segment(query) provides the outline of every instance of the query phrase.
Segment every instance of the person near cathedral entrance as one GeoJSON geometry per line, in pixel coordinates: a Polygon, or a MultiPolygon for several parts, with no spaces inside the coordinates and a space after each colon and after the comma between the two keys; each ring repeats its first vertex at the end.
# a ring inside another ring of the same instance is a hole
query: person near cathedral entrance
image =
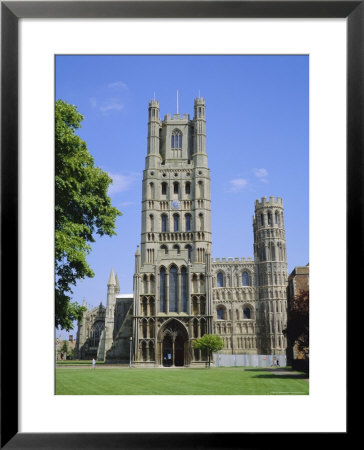
{"type": "Polygon", "coordinates": [[[92,368],[95,369],[96,362],[94,358],[92,360],[92,368]]]}

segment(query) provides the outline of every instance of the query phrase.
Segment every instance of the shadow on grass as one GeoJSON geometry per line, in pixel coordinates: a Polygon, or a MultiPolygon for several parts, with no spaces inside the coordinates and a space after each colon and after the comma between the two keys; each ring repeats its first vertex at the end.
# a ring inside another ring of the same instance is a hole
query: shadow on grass
{"type": "Polygon", "coordinates": [[[257,375],[252,378],[260,378],[267,379],[265,378],[284,379],[307,379],[307,375],[303,374],[287,374],[283,375],[267,374],[269,373],[262,375],[257,375]]]}
{"type": "Polygon", "coordinates": [[[253,378],[267,378],[288,379],[307,379],[309,374],[302,372],[293,371],[286,368],[251,368],[249,369],[245,369],[245,371],[250,372],[267,372],[264,374],[257,375],[253,378]]]}

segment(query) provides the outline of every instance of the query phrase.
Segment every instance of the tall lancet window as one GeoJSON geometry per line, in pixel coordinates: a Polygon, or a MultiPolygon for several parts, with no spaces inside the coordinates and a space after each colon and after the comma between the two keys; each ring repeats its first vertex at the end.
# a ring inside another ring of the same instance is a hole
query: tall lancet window
{"type": "Polygon", "coordinates": [[[182,134],[180,130],[176,129],[172,132],[171,141],[171,148],[174,149],[182,149],[182,134]]]}
{"type": "Polygon", "coordinates": [[[163,214],[161,217],[161,230],[162,232],[166,232],[167,230],[167,215],[163,214]]]}
{"type": "Polygon", "coordinates": [[[162,312],[166,312],[166,272],[165,268],[162,267],[160,270],[160,311],[162,312]]]}
{"type": "Polygon", "coordinates": [[[185,247],[188,251],[188,260],[191,260],[192,258],[192,246],[190,245],[186,245],[185,247]]]}
{"type": "Polygon", "coordinates": [[[185,267],[182,267],[181,272],[181,294],[182,312],[187,312],[187,271],[185,267]]]}
{"type": "Polygon", "coordinates": [[[191,216],[190,214],[186,214],[185,217],[185,230],[186,232],[190,232],[191,230],[191,216]]]}
{"type": "Polygon", "coordinates": [[[250,282],[248,273],[247,272],[243,272],[242,275],[242,285],[245,286],[250,286],[250,282]]]}
{"type": "Polygon", "coordinates": [[[223,273],[219,272],[217,275],[217,287],[224,287],[224,278],[223,273]]]}
{"type": "Polygon", "coordinates": [[[179,230],[179,216],[178,214],[174,214],[173,216],[174,226],[174,232],[178,232],[179,230]]]}
{"type": "Polygon", "coordinates": [[[275,213],[275,223],[278,225],[280,225],[279,215],[277,211],[275,213]]]}
{"type": "Polygon", "coordinates": [[[177,278],[177,267],[173,265],[170,269],[169,274],[169,312],[177,312],[178,287],[177,278]]]}

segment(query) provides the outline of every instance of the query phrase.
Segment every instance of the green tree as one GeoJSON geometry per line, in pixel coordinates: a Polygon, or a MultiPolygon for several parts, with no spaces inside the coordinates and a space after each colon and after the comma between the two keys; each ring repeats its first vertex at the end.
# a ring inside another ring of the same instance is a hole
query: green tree
{"type": "Polygon", "coordinates": [[[287,328],[282,331],[287,337],[288,341],[292,346],[296,346],[297,350],[305,357],[307,357],[309,353],[309,290],[301,290],[299,294],[293,299],[288,306],[287,317],[287,328]]]}
{"type": "Polygon", "coordinates": [[[68,344],[67,340],[63,340],[63,344],[61,348],[61,351],[63,358],[67,359],[68,351],[68,344]]]}
{"type": "Polygon", "coordinates": [[[224,348],[224,343],[221,337],[217,335],[211,334],[206,334],[200,338],[196,339],[193,343],[194,350],[195,349],[199,349],[203,351],[207,351],[208,352],[209,360],[209,368],[210,366],[212,353],[220,350],[224,348]]]}
{"type": "Polygon", "coordinates": [[[94,160],[88,150],[85,142],[76,134],[76,130],[80,128],[83,117],[78,111],[76,107],[58,99],[55,105],[55,325],[68,331],[73,328],[73,321],[81,319],[85,308],[75,302],[71,302],[72,286],[76,285],[77,280],[87,277],[93,277],[94,273],[85,258],[91,251],[91,243],[95,242],[95,233],[101,236],[106,235],[115,235],[115,225],[116,217],[122,214],[115,207],[111,206],[111,200],[106,193],[112,180],[104,171],[94,165],[94,160]]]}

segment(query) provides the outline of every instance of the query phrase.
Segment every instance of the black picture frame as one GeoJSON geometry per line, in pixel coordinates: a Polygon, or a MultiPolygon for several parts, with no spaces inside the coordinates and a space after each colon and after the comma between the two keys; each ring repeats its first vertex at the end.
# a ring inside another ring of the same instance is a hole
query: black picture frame
{"type": "MultiPolygon", "coordinates": [[[[1,448],[12,449],[84,449],[100,449],[111,448],[130,449],[149,448],[154,449],[211,448],[215,449],[238,448],[259,448],[265,440],[270,447],[277,446],[295,445],[295,439],[288,432],[278,436],[267,433],[63,433],[18,433],[18,324],[7,319],[18,315],[18,140],[18,21],[22,18],[189,18],[347,18],[347,211],[347,301],[354,296],[356,283],[360,278],[363,267],[361,260],[363,245],[363,184],[362,180],[364,139],[364,1],[313,0],[269,1],[152,1],[1,1],[1,8],[1,324],[1,448]],[[354,249],[359,258],[353,261],[354,249]],[[10,337],[12,346],[8,345],[10,337]]],[[[335,439],[349,436],[349,419],[346,433],[340,433],[335,439]]],[[[300,444],[311,437],[309,432],[300,437],[300,444]]]]}

